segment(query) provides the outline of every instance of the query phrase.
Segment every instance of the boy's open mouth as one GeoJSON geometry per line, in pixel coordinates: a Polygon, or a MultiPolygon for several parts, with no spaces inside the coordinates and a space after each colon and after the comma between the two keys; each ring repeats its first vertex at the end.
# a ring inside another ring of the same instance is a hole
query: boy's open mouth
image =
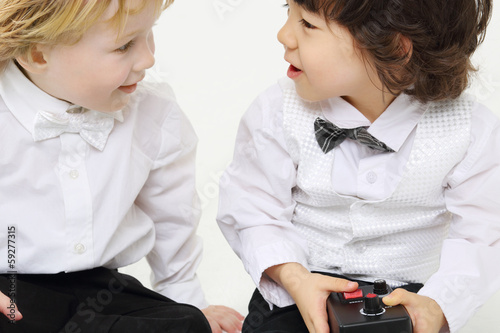
{"type": "Polygon", "coordinates": [[[133,93],[136,89],[137,88],[137,84],[138,83],[126,86],[122,86],[118,88],[120,90],[125,93],[129,94],[133,93]]]}
{"type": "Polygon", "coordinates": [[[302,74],[302,70],[298,68],[293,65],[290,65],[287,72],[287,76],[292,79],[296,78],[302,74]]]}

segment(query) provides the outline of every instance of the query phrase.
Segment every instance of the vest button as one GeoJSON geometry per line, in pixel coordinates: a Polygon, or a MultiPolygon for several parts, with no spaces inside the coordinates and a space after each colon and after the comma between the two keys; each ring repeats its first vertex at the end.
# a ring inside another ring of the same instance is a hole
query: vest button
{"type": "Polygon", "coordinates": [[[367,248],[368,247],[364,244],[360,246],[356,249],[358,253],[362,254],[366,252],[367,248]]]}
{"type": "Polygon", "coordinates": [[[372,171],[371,171],[369,172],[368,172],[366,176],[366,181],[367,179],[368,183],[373,184],[376,182],[378,177],[376,173],[372,171]]]}

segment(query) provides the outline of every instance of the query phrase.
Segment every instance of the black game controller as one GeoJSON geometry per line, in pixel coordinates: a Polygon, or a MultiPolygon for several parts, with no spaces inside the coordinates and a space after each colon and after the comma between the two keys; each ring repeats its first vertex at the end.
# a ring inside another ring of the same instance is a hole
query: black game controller
{"type": "Polygon", "coordinates": [[[390,307],[384,305],[381,299],[393,290],[387,285],[386,280],[376,280],[373,285],[361,286],[358,290],[348,293],[331,293],[327,300],[327,309],[331,333],[412,333],[412,322],[405,308],[401,305],[390,307]]]}

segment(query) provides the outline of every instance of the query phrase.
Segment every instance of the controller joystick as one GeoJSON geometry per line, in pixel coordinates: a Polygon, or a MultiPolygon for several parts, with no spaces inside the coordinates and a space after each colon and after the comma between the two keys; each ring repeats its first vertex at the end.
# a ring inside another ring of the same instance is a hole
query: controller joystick
{"type": "Polygon", "coordinates": [[[384,306],[383,308],[382,302],[379,296],[374,293],[368,293],[364,298],[363,304],[363,308],[360,311],[360,313],[366,316],[375,316],[383,314],[385,311],[384,306]]]}
{"type": "Polygon", "coordinates": [[[377,295],[384,296],[389,294],[389,289],[385,280],[381,279],[379,279],[374,281],[373,289],[373,293],[377,295]]]}
{"type": "Polygon", "coordinates": [[[392,307],[385,306],[382,301],[382,298],[393,291],[387,284],[385,280],[376,280],[373,285],[362,286],[357,290],[353,292],[335,293],[331,293],[327,301],[327,309],[331,333],[385,333],[389,332],[394,333],[412,333],[412,322],[405,308],[400,305],[392,307]]]}

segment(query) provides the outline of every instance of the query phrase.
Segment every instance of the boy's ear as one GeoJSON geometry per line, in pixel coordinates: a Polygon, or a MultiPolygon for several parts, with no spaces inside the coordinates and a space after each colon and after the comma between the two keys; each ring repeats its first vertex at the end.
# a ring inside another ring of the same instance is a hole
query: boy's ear
{"type": "Polygon", "coordinates": [[[407,37],[403,35],[401,35],[400,38],[400,46],[402,51],[406,58],[406,62],[409,62],[412,56],[413,50],[413,44],[411,40],[407,37]]]}
{"type": "Polygon", "coordinates": [[[47,46],[38,44],[33,47],[30,53],[16,58],[16,61],[28,72],[35,74],[39,74],[43,73],[46,69],[48,65],[47,60],[47,46]]]}

